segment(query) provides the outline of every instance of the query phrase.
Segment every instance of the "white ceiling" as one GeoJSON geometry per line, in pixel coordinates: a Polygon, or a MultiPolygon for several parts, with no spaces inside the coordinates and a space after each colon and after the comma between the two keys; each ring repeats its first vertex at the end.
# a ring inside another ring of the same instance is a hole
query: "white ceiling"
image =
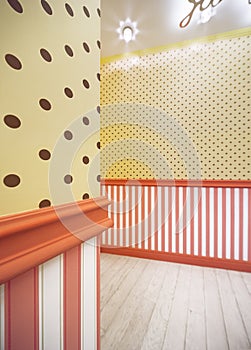
{"type": "MultiPolygon", "coordinates": [[[[208,23],[202,24],[197,24],[199,13],[199,5],[196,9],[189,25],[185,28],[180,28],[179,24],[184,17],[192,10],[194,5],[188,0],[100,0],[102,13],[101,24],[101,35],[102,49],[101,53],[102,57],[106,57],[133,51],[160,46],[168,45],[168,44],[201,37],[251,26],[251,5],[248,0],[223,0],[216,8],[216,14],[208,23]],[[135,41],[127,43],[119,39],[119,36],[116,30],[119,26],[119,21],[124,21],[128,18],[135,23],[136,21],[139,32],[136,37],[135,41]]],[[[211,1],[209,0],[204,0],[204,7],[211,1]]],[[[193,0],[193,2],[199,2],[200,0],[193,0]]],[[[216,4],[218,0],[212,1],[216,4]]]]}

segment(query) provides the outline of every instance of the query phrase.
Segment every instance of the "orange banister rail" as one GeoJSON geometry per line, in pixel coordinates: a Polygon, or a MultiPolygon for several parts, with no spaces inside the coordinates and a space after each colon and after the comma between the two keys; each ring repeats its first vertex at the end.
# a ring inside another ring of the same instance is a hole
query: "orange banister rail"
{"type": "Polygon", "coordinates": [[[3,283],[25,271],[42,263],[100,234],[108,228],[113,226],[113,221],[108,216],[107,208],[111,202],[105,197],[99,197],[97,198],[46,208],[29,211],[0,217],[0,283],[3,283]]]}

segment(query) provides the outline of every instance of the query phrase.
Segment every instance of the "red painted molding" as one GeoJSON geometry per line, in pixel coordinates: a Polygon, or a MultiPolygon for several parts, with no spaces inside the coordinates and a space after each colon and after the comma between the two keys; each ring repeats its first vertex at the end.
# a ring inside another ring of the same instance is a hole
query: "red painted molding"
{"type": "Polygon", "coordinates": [[[206,187],[229,188],[251,188],[251,180],[191,180],[175,179],[171,180],[155,179],[102,179],[101,182],[102,185],[115,185],[119,186],[119,185],[123,186],[127,185],[128,186],[162,186],[171,187],[169,186],[178,187],[206,187]]]}
{"type": "Polygon", "coordinates": [[[98,198],[81,201],[49,208],[39,209],[22,213],[0,217],[0,283],[3,283],[23,272],[48,260],[64,252],[101,233],[113,224],[112,220],[108,217],[107,208],[110,203],[105,197],[98,197],[98,198]]]}
{"type": "Polygon", "coordinates": [[[183,254],[162,252],[131,248],[110,248],[102,246],[101,249],[101,253],[105,253],[112,254],[142,258],[163,261],[185,264],[225,269],[234,270],[238,271],[251,272],[251,263],[246,261],[241,261],[228,259],[212,258],[190,255],[183,254]]]}

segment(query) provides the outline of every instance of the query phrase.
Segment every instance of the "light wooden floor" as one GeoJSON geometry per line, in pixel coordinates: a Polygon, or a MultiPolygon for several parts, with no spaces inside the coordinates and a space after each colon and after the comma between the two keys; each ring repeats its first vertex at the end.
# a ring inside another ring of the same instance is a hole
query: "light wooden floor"
{"type": "Polygon", "coordinates": [[[240,350],[246,350],[251,349],[251,274],[231,271],[170,263],[105,254],[101,254],[101,350],[162,350],[178,350],[182,349],[199,350],[223,350],[227,349],[240,350]]]}

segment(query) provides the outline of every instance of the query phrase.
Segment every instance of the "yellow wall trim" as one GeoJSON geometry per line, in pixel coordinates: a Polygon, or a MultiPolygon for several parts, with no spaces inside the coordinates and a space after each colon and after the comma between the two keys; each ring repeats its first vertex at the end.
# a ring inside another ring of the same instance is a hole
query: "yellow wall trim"
{"type": "Polygon", "coordinates": [[[157,53],[174,49],[178,49],[189,46],[195,43],[205,43],[212,42],[220,40],[235,38],[240,37],[251,35],[251,26],[246,28],[242,28],[237,30],[221,33],[214,34],[212,35],[194,39],[184,41],[156,47],[130,52],[124,54],[105,57],[101,58],[101,64],[105,64],[119,60],[129,57],[138,56],[144,56],[144,55],[157,53]]]}

